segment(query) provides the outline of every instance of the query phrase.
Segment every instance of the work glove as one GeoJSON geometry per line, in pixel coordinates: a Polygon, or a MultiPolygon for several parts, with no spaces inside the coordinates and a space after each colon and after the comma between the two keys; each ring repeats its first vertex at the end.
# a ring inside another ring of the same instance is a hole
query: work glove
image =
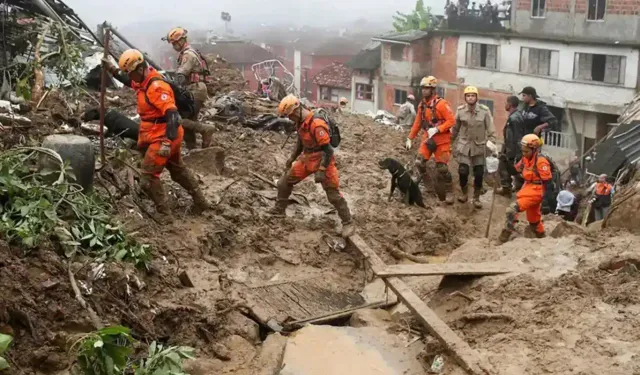
{"type": "Polygon", "coordinates": [[[181,118],[177,110],[168,110],[165,115],[166,125],[166,137],[172,141],[176,139],[178,135],[178,128],[180,125],[181,118]]]}
{"type": "Polygon", "coordinates": [[[438,128],[434,127],[430,128],[429,128],[427,132],[428,136],[428,138],[432,138],[433,136],[439,132],[438,128]]]}
{"type": "Polygon", "coordinates": [[[498,151],[497,147],[492,141],[488,140],[486,143],[486,146],[489,151],[490,151],[491,155],[495,155],[494,156],[498,155],[498,151]]]}
{"type": "Polygon", "coordinates": [[[167,141],[163,141],[159,150],[157,153],[158,156],[165,157],[169,157],[171,152],[171,143],[167,141]]]}
{"type": "Polygon", "coordinates": [[[405,146],[406,150],[410,150],[412,147],[412,140],[408,138],[407,139],[405,143],[405,146]]]}
{"type": "Polygon", "coordinates": [[[101,60],[102,63],[105,68],[109,73],[114,74],[114,72],[118,70],[115,66],[107,57],[103,57],[101,60]]]}
{"type": "Polygon", "coordinates": [[[317,183],[323,183],[326,177],[326,171],[324,170],[320,170],[315,173],[315,182],[317,183]]]}

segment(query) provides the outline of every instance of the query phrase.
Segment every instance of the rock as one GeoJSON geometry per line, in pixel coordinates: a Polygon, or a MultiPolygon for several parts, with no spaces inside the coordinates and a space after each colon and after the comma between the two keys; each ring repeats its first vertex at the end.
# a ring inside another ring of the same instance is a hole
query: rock
{"type": "Polygon", "coordinates": [[[220,343],[215,343],[212,349],[216,358],[221,359],[219,360],[227,361],[231,359],[230,351],[227,347],[220,343]]]}
{"type": "Polygon", "coordinates": [[[245,365],[251,362],[255,357],[257,352],[254,344],[242,337],[238,335],[232,335],[223,340],[223,345],[228,348],[229,356],[229,361],[228,365],[232,366],[245,365]]]}
{"type": "Polygon", "coordinates": [[[385,328],[392,323],[392,319],[390,314],[386,310],[378,309],[361,309],[353,313],[350,319],[350,326],[358,328],[361,327],[378,327],[385,328]]]}
{"type": "Polygon", "coordinates": [[[251,368],[253,369],[252,374],[259,375],[278,375],[281,369],[287,341],[287,338],[277,333],[275,333],[267,337],[261,348],[260,352],[251,364],[251,368]]]}
{"type": "Polygon", "coordinates": [[[220,360],[216,359],[206,359],[202,359],[188,360],[184,362],[184,367],[185,373],[192,375],[208,375],[221,373],[222,369],[224,368],[224,364],[220,360]]]}
{"type": "Polygon", "coordinates": [[[182,285],[189,288],[193,288],[195,286],[194,285],[187,272],[188,271],[182,271],[179,275],[178,277],[182,285]]]}
{"type": "MultiPolygon", "coordinates": [[[[74,135],[50,135],[44,139],[42,147],[51,149],[57,152],[61,157],[63,161],[68,162],[73,170],[77,183],[87,191],[91,191],[93,182],[95,166],[95,157],[92,143],[88,138],[74,135]]],[[[57,163],[47,156],[41,156],[40,161],[42,166],[49,166],[52,168],[58,168],[58,166],[51,163],[57,163]]]]}
{"type": "Polygon", "coordinates": [[[394,292],[387,288],[383,280],[377,277],[373,282],[366,285],[364,289],[360,294],[364,297],[366,303],[375,303],[383,301],[388,301],[389,303],[393,303],[397,302],[397,297],[394,292]]]}
{"type": "Polygon", "coordinates": [[[236,334],[242,337],[252,343],[257,344],[261,342],[259,325],[254,321],[246,317],[237,311],[231,311],[227,316],[227,321],[229,326],[229,330],[232,334],[236,334]]]}
{"type": "Polygon", "coordinates": [[[44,281],[41,285],[42,289],[47,290],[54,288],[55,286],[59,285],[59,281],[55,280],[46,280],[48,281],[44,281]]]}
{"type": "Polygon", "coordinates": [[[584,235],[586,231],[586,228],[574,222],[563,221],[558,223],[551,233],[550,236],[554,238],[558,238],[573,235],[584,235]]]}
{"type": "Polygon", "coordinates": [[[192,150],[188,155],[184,157],[184,161],[189,167],[194,169],[201,173],[219,175],[223,173],[225,165],[225,149],[214,147],[207,148],[198,150],[192,150]]]}

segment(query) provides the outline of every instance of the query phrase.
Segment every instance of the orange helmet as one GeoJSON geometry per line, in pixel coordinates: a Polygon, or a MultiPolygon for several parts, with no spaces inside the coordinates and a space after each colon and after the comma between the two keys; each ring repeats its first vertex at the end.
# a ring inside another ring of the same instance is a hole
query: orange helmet
{"type": "Polygon", "coordinates": [[[119,62],[119,69],[126,73],[129,73],[135,70],[140,64],[144,62],[144,55],[139,51],[135,49],[129,49],[124,52],[120,57],[119,62]]]}
{"type": "Polygon", "coordinates": [[[280,103],[277,110],[280,116],[287,116],[291,115],[294,111],[301,106],[300,100],[293,94],[290,94],[284,98],[280,103]]]}
{"type": "Polygon", "coordinates": [[[521,141],[521,145],[524,146],[534,149],[537,149],[543,145],[543,142],[541,138],[534,134],[528,134],[523,137],[521,141]]]}
{"type": "Polygon", "coordinates": [[[169,31],[167,35],[167,40],[169,43],[173,43],[187,37],[187,32],[184,28],[178,27],[169,31]]]}
{"type": "Polygon", "coordinates": [[[425,77],[421,80],[420,85],[422,87],[430,87],[435,88],[437,85],[437,79],[433,76],[427,76],[429,77],[425,77]]]}

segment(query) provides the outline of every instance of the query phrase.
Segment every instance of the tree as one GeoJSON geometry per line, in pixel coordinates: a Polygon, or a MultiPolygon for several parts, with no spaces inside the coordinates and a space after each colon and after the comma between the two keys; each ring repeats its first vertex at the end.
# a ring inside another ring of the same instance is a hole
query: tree
{"type": "Polygon", "coordinates": [[[424,7],[424,0],[417,0],[415,8],[411,13],[406,14],[398,11],[393,17],[393,27],[399,32],[403,32],[413,30],[423,30],[428,29],[431,25],[433,20],[430,7],[424,7]]]}

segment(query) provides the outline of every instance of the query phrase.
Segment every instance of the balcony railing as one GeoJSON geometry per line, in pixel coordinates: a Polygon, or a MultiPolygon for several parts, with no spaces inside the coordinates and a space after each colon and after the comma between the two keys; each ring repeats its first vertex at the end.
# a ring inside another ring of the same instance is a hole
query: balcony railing
{"type": "Polygon", "coordinates": [[[550,146],[574,150],[574,139],[572,134],[554,131],[548,131],[543,133],[544,140],[544,144],[550,146]]]}

